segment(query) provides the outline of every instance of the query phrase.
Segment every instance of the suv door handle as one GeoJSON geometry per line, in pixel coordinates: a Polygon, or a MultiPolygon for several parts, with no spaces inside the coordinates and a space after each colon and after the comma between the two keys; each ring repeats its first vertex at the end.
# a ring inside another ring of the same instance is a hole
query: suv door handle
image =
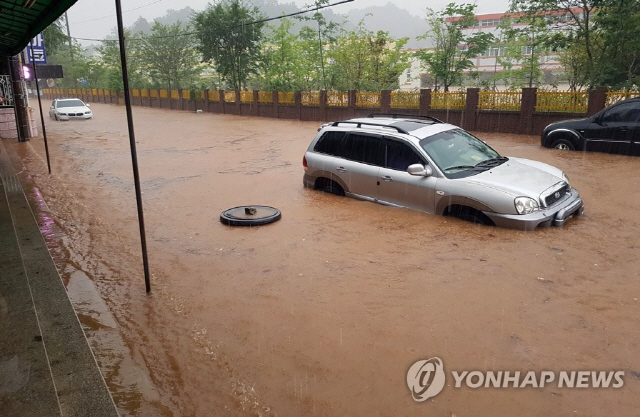
{"type": "Polygon", "coordinates": [[[382,176],[382,179],[386,182],[392,182],[393,180],[391,176],[382,176]]]}
{"type": "Polygon", "coordinates": [[[341,167],[337,167],[336,170],[340,172],[347,172],[347,169],[343,168],[345,167],[339,166],[341,167]]]}

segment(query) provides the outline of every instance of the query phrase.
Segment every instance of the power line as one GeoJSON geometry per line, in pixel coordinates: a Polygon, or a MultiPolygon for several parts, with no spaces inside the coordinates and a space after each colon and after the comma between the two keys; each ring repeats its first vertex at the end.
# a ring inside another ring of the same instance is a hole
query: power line
{"type": "MultiPolygon", "coordinates": [[[[114,14],[109,14],[111,15],[107,15],[100,17],[96,18],[82,21],[78,22],[74,22],[74,24],[79,24],[91,22],[101,20],[107,18],[117,16],[114,14]]],[[[134,11],[155,4],[165,0],[157,0],[150,3],[137,7],[127,10],[123,11],[123,13],[134,11]]]]}
{"type": "MultiPolygon", "coordinates": [[[[308,9],[280,16],[267,18],[250,22],[244,22],[240,24],[231,27],[239,27],[248,26],[294,16],[303,14],[347,3],[353,2],[355,0],[343,0],[338,2],[315,7],[308,9]]],[[[147,37],[147,39],[159,39],[172,38],[180,36],[194,36],[203,32],[187,32],[185,33],[168,36],[161,36],[147,37]]],[[[115,39],[103,39],[81,38],[74,37],[75,40],[93,41],[102,42],[114,41],[115,42],[119,40],[115,39]]],[[[135,38],[131,38],[131,40],[136,40],[135,38]]],[[[159,0],[155,2],[162,1],[163,0],[159,0]]]]}

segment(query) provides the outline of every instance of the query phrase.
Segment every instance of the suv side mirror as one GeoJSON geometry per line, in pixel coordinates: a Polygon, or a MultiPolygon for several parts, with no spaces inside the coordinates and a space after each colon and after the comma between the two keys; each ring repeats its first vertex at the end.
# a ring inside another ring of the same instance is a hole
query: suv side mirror
{"type": "Polygon", "coordinates": [[[428,177],[433,175],[433,171],[431,167],[427,165],[428,166],[424,166],[421,164],[413,164],[408,167],[407,172],[411,175],[428,177]]]}
{"type": "Polygon", "coordinates": [[[86,105],[85,103],[86,107],[91,107],[90,104],[87,103],[86,105]]]}

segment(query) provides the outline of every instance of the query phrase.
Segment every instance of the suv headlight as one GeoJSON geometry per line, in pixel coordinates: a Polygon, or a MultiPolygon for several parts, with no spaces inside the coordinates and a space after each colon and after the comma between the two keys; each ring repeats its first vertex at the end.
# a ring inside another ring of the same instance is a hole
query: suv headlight
{"type": "Polygon", "coordinates": [[[562,175],[563,179],[567,184],[570,188],[570,182],[568,177],[563,171],[562,175]]]}
{"type": "Polygon", "coordinates": [[[539,206],[538,202],[531,198],[527,197],[518,197],[514,200],[516,211],[517,209],[518,214],[529,214],[535,211],[539,210],[539,206]]]}

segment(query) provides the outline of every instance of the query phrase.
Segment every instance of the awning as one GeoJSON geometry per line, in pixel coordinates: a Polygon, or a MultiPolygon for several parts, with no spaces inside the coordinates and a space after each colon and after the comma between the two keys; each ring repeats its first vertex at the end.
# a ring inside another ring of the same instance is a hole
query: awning
{"type": "Polygon", "coordinates": [[[78,1],[76,0],[0,0],[0,56],[13,56],[18,54],[29,44],[30,40],[53,22],[78,1]]]}

